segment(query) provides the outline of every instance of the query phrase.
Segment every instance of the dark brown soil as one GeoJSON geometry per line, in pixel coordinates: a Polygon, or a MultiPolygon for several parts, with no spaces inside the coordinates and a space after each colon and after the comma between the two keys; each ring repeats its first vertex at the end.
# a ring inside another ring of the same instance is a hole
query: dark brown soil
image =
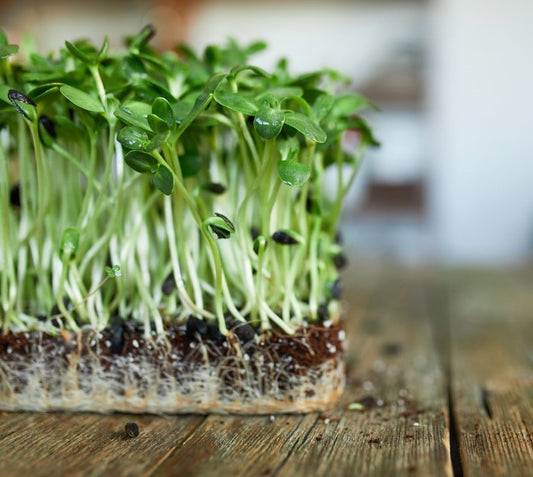
{"type": "MultiPolygon", "coordinates": [[[[169,327],[166,331],[166,337],[172,351],[179,359],[196,360],[196,350],[200,342],[206,345],[212,358],[230,356],[238,352],[243,352],[252,356],[258,352],[267,350],[280,361],[293,363],[292,368],[317,366],[342,353],[344,344],[340,332],[342,328],[338,323],[327,327],[316,325],[308,325],[299,329],[293,336],[272,330],[253,341],[243,342],[235,332],[226,338],[196,335],[192,337],[188,336],[185,325],[169,327]]],[[[111,326],[98,333],[91,331],[83,331],[81,335],[63,331],[54,336],[49,334],[37,332],[0,334],[0,360],[7,362],[11,361],[18,355],[29,354],[34,346],[40,346],[44,350],[51,346],[55,348],[54,356],[64,357],[73,352],[78,352],[82,355],[95,352],[101,356],[135,356],[151,354],[159,347],[153,344],[162,341],[154,337],[147,339],[140,325],[130,322],[124,322],[119,326],[111,326]]]]}
{"type": "MultiPolygon", "coordinates": [[[[187,324],[168,326],[164,339],[153,332],[147,337],[141,325],[116,318],[108,328],[99,333],[89,329],[78,334],[62,331],[55,336],[39,332],[0,334],[0,361],[8,367],[17,367],[22,362],[32,362],[37,359],[50,364],[50,372],[63,362],[66,368],[74,356],[80,357],[78,368],[80,375],[89,375],[93,373],[95,364],[106,370],[117,368],[131,368],[127,363],[138,363],[144,360],[162,364],[157,368],[160,376],[171,375],[178,379],[180,373],[186,375],[201,365],[207,363],[218,372],[222,369],[223,382],[230,388],[238,391],[244,372],[260,375],[264,382],[260,388],[269,389],[270,381],[275,382],[278,390],[290,392],[290,383],[293,376],[313,376],[312,380],[319,380],[316,371],[321,365],[341,359],[344,351],[344,333],[339,323],[327,327],[322,324],[309,324],[301,328],[292,336],[273,330],[259,336],[245,327],[232,329],[227,339],[213,330],[187,324]]],[[[27,386],[22,373],[12,383],[16,391],[27,386]]],[[[306,397],[313,398],[313,389],[307,389],[306,397]]],[[[135,378],[142,385],[144,378],[140,373],[135,378]]]]}

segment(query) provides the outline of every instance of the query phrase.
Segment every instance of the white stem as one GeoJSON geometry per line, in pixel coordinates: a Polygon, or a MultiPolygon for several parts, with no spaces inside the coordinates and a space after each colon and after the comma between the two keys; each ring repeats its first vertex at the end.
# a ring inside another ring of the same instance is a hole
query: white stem
{"type": "Polygon", "coordinates": [[[168,235],[168,241],[174,276],[179,296],[184,306],[188,307],[193,311],[206,318],[213,319],[215,316],[211,313],[197,306],[191,299],[186,291],[176,248],[176,238],[174,230],[174,225],[172,220],[171,199],[170,197],[165,197],[165,202],[164,206],[166,230],[168,235]]]}

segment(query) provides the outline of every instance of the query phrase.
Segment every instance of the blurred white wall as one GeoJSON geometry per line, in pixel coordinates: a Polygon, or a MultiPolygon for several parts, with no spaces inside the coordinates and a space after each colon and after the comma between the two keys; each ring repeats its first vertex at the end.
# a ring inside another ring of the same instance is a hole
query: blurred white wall
{"type": "Polygon", "coordinates": [[[111,45],[115,47],[122,45],[124,36],[138,31],[145,25],[153,20],[154,9],[150,2],[139,0],[105,2],[101,0],[89,2],[81,1],[55,0],[51,1],[25,0],[27,1],[6,1],[0,10],[0,28],[4,30],[12,42],[20,44],[24,37],[29,36],[34,39],[37,51],[44,54],[64,46],[65,40],[89,39],[97,45],[101,44],[105,35],[109,37],[111,45]]]}
{"type": "Polygon", "coordinates": [[[518,262],[531,253],[533,245],[533,0],[436,0],[431,13],[433,25],[429,58],[432,63],[429,80],[432,121],[432,161],[430,188],[434,234],[440,258],[446,261],[476,263],[499,263],[518,262]]]}
{"type": "Polygon", "coordinates": [[[245,2],[241,1],[231,2],[212,1],[204,2],[196,12],[189,31],[189,41],[200,49],[211,43],[223,43],[230,35],[243,43],[259,39],[268,41],[269,50],[253,58],[255,63],[269,69],[283,56],[290,60],[291,71],[299,73],[328,66],[343,72],[357,84],[365,83],[381,65],[389,60],[391,52],[405,44],[420,42],[420,18],[424,13],[414,2],[325,2],[292,0],[285,2],[279,1],[261,2],[255,1],[245,2]]]}
{"type": "Polygon", "coordinates": [[[372,115],[371,122],[375,136],[381,140],[381,146],[377,149],[373,149],[368,152],[367,165],[371,172],[372,178],[380,182],[396,184],[420,180],[426,174],[428,153],[427,134],[427,116],[418,110],[408,109],[388,109],[372,115]]]}

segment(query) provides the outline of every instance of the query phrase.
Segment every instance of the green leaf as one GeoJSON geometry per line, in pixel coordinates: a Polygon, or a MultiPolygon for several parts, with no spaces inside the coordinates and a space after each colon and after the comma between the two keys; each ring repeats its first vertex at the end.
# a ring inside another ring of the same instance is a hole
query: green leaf
{"type": "Polygon", "coordinates": [[[158,116],[154,114],[149,114],[147,117],[148,122],[153,131],[158,134],[163,133],[165,133],[169,131],[169,127],[167,123],[158,116]]]}
{"type": "Polygon", "coordinates": [[[200,101],[206,101],[206,97],[211,95],[217,88],[220,84],[228,75],[224,73],[217,73],[209,78],[203,91],[199,98],[204,98],[200,101]]]}
{"type": "Polygon", "coordinates": [[[306,165],[295,161],[278,161],[278,173],[281,180],[286,184],[290,186],[302,186],[309,178],[311,174],[310,168],[306,165]]]}
{"type": "Polygon", "coordinates": [[[160,148],[167,140],[170,134],[171,133],[167,130],[162,132],[155,135],[149,143],[145,146],[145,150],[148,151],[152,151],[160,148]]]}
{"type": "Polygon", "coordinates": [[[65,41],[65,45],[71,54],[76,58],[77,58],[84,63],[88,65],[92,65],[96,64],[96,55],[88,55],[75,45],[69,41],[65,41]]]}
{"type": "Polygon", "coordinates": [[[172,104],[173,113],[177,124],[180,125],[187,117],[191,110],[193,106],[193,101],[186,101],[182,100],[172,104]]]}
{"type": "Polygon", "coordinates": [[[21,77],[24,82],[35,83],[47,83],[62,80],[62,83],[58,83],[58,85],[64,84],[66,74],[60,70],[46,70],[44,71],[30,71],[22,73],[21,77]]]}
{"type": "Polygon", "coordinates": [[[101,48],[97,55],[97,62],[100,62],[104,60],[107,56],[109,48],[109,39],[107,35],[104,38],[104,40],[101,48]]]}
{"type": "Polygon", "coordinates": [[[358,131],[364,141],[368,144],[376,147],[380,146],[380,142],[374,137],[372,130],[365,120],[359,117],[353,117],[355,118],[350,118],[346,125],[347,128],[354,129],[358,131]]]}
{"type": "Polygon", "coordinates": [[[100,100],[88,94],[81,90],[76,88],[69,85],[65,85],[60,88],[60,92],[71,102],[82,109],[93,112],[100,113],[104,113],[105,111],[103,106],[100,100]]]}
{"type": "Polygon", "coordinates": [[[127,153],[124,158],[127,165],[136,171],[141,173],[145,173],[152,172],[158,163],[156,159],[151,155],[145,152],[137,150],[132,150],[127,153]]]}
{"type": "Polygon", "coordinates": [[[178,43],[180,44],[176,45],[176,49],[180,55],[185,57],[189,59],[193,59],[198,61],[198,58],[196,53],[193,48],[191,48],[188,44],[184,43],[178,43]]]}
{"type": "Polygon", "coordinates": [[[19,49],[18,45],[9,44],[8,39],[4,32],[0,29],[0,59],[9,57],[17,53],[19,49]]]}
{"type": "Polygon", "coordinates": [[[214,98],[217,103],[231,110],[235,111],[251,116],[255,114],[258,109],[256,105],[251,101],[246,98],[241,94],[236,93],[228,91],[218,91],[214,93],[214,98]]]}
{"type": "Polygon", "coordinates": [[[306,88],[310,88],[314,86],[320,82],[327,71],[325,70],[321,70],[302,74],[290,80],[290,84],[300,86],[306,88]]]}
{"type": "MultiPolygon", "coordinates": [[[[167,65],[156,56],[151,53],[147,54],[140,52],[133,55],[154,67],[158,72],[171,76],[172,72],[167,65]]],[[[172,94],[171,97],[172,99],[172,94]]]]}
{"type": "Polygon", "coordinates": [[[340,117],[352,115],[362,110],[369,109],[374,110],[378,109],[364,97],[355,93],[339,96],[335,100],[331,112],[334,117],[340,117]]]}
{"type": "MultiPolygon", "coordinates": [[[[1,85],[0,83],[0,100],[4,101],[6,103],[11,105],[11,101],[9,99],[8,95],[10,88],[6,85],[1,85]]],[[[1,29],[0,31],[1,33],[1,29]]]]}
{"type": "MultiPolygon", "coordinates": [[[[167,129],[172,128],[175,124],[174,116],[172,107],[166,99],[162,97],[158,97],[153,101],[152,108],[152,113],[161,120],[167,125],[167,129]]],[[[156,130],[154,127],[154,132],[161,132],[156,130]]],[[[148,120],[150,123],[150,119],[148,116],[148,120]]]]}
{"type": "Polygon", "coordinates": [[[46,84],[38,87],[28,92],[28,96],[37,103],[42,100],[48,96],[55,94],[59,92],[59,86],[61,86],[61,83],[57,85],[51,84],[46,84]]]}
{"type": "Polygon", "coordinates": [[[79,232],[76,228],[66,228],[63,232],[61,239],[60,252],[61,259],[64,261],[73,259],[79,247],[79,241],[80,237],[79,232]]]}
{"type": "Polygon", "coordinates": [[[131,126],[127,126],[122,128],[118,134],[117,139],[120,143],[123,146],[130,149],[143,149],[149,141],[147,133],[142,129],[131,126]]]}
{"type": "Polygon", "coordinates": [[[187,153],[179,156],[179,161],[182,174],[183,178],[193,177],[201,170],[203,165],[203,161],[200,155],[191,153],[187,153]]]}
{"type": "Polygon", "coordinates": [[[113,114],[124,123],[128,125],[137,127],[147,131],[151,132],[152,130],[150,126],[146,117],[150,112],[150,106],[144,103],[136,102],[134,104],[130,103],[120,106],[113,114]],[[145,116],[142,112],[142,108],[138,105],[142,105],[147,107],[148,111],[145,116]]]}
{"type": "Polygon", "coordinates": [[[258,101],[264,98],[274,98],[278,100],[278,101],[286,98],[295,97],[300,97],[304,94],[302,88],[298,87],[279,87],[277,88],[270,89],[258,95],[257,98],[258,101]]]}
{"type": "Polygon", "coordinates": [[[276,137],[281,132],[285,119],[284,115],[280,110],[272,108],[267,104],[264,104],[258,111],[254,119],[254,127],[258,134],[265,139],[271,139],[276,137]]]}
{"type": "Polygon", "coordinates": [[[303,114],[291,111],[285,112],[285,123],[294,128],[301,133],[308,139],[320,143],[325,142],[327,138],[326,134],[319,125],[303,114]]]}
{"type": "Polygon", "coordinates": [[[151,105],[147,103],[133,100],[130,100],[123,103],[122,106],[130,111],[135,115],[140,116],[146,118],[147,115],[151,113],[151,105]]]}
{"type": "Polygon", "coordinates": [[[178,129],[178,135],[180,135],[209,104],[213,95],[213,93],[219,85],[227,76],[225,73],[217,73],[209,79],[204,89],[197,98],[190,112],[180,125],[178,129]]]}
{"type": "Polygon", "coordinates": [[[221,48],[216,45],[207,45],[204,51],[204,60],[207,64],[215,66],[218,66],[220,62],[221,54],[221,48]]]}
{"type": "Polygon", "coordinates": [[[114,265],[112,267],[108,266],[105,266],[104,270],[109,278],[117,278],[122,276],[122,273],[119,265],[114,265]]]}
{"type": "Polygon", "coordinates": [[[159,164],[154,173],[153,178],[154,185],[165,195],[170,195],[174,188],[174,177],[172,173],[169,168],[162,164],[159,164]]]}
{"type": "Polygon", "coordinates": [[[145,46],[148,42],[155,34],[155,28],[151,25],[146,25],[137,35],[130,39],[130,50],[134,52],[138,52],[141,47],[145,46]]]}
{"type": "Polygon", "coordinates": [[[265,50],[267,47],[267,43],[263,41],[255,41],[246,47],[246,54],[248,55],[252,55],[265,50]]]}
{"type": "Polygon", "coordinates": [[[5,46],[0,48],[0,59],[2,58],[6,58],[15,54],[18,52],[19,48],[17,45],[7,45],[5,46]]]}
{"type": "Polygon", "coordinates": [[[317,121],[321,121],[330,111],[334,103],[334,99],[331,95],[327,94],[322,94],[317,97],[312,107],[315,117],[317,121]]]}
{"type": "Polygon", "coordinates": [[[144,64],[141,59],[137,56],[126,56],[123,60],[121,66],[126,77],[130,78],[130,80],[134,82],[147,74],[147,70],[144,64]]]}
{"type": "Polygon", "coordinates": [[[267,78],[270,76],[266,71],[258,67],[250,65],[245,65],[241,66],[237,66],[232,68],[228,77],[233,78],[234,78],[240,73],[246,71],[251,71],[259,76],[261,76],[267,78]]]}

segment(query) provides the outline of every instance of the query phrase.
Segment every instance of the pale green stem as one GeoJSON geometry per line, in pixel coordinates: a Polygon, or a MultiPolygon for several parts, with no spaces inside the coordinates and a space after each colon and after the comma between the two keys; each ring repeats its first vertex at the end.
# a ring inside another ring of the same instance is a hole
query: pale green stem
{"type": "Polygon", "coordinates": [[[211,231],[209,229],[209,224],[207,220],[203,225],[203,231],[212,253],[213,266],[215,274],[215,294],[214,298],[215,312],[218,322],[219,330],[225,337],[228,331],[225,322],[222,299],[223,299],[222,283],[223,279],[223,269],[221,259],[215,241],[211,235],[211,231]]]}
{"type": "Polygon", "coordinates": [[[287,323],[276,314],[271,309],[267,304],[263,302],[262,307],[268,318],[272,321],[280,328],[290,335],[294,334],[295,331],[293,327],[287,323]]]}
{"type": "Polygon", "coordinates": [[[262,304],[264,301],[264,278],[263,269],[265,249],[267,243],[264,237],[260,237],[258,245],[258,254],[256,280],[256,301],[255,306],[252,311],[252,321],[255,321],[255,316],[258,310],[262,329],[267,329],[271,327],[265,310],[262,304]]]}
{"type": "Polygon", "coordinates": [[[69,310],[65,307],[63,300],[64,290],[65,283],[67,279],[69,268],[69,264],[67,261],[63,261],[62,266],[62,270],[58,290],[56,296],[57,305],[61,314],[66,320],[68,324],[73,331],[78,332],[80,329],[71,314],[69,310]]]}
{"type": "Polygon", "coordinates": [[[317,217],[314,222],[309,243],[309,262],[310,278],[311,282],[310,287],[310,291],[309,304],[311,317],[315,318],[317,314],[318,306],[319,287],[318,266],[317,256],[318,254],[318,240],[321,223],[321,218],[317,217]]]}
{"type": "MultiPolygon", "coordinates": [[[[74,165],[80,172],[86,176],[87,180],[91,180],[91,171],[88,169],[72,155],[72,154],[55,142],[52,144],[52,149],[61,156],[66,159],[74,165]]],[[[95,184],[95,187],[99,193],[101,189],[100,184],[95,184]]]]}
{"type": "Polygon", "coordinates": [[[294,286],[297,272],[301,265],[305,252],[305,247],[302,243],[294,246],[298,248],[295,254],[291,254],[292,259],[289,259],[289,250],[284,250],[284,255],[287,262],[288,269],[285,278],[285,294],[283,302],[283,319],[288,322],[291,317],[291,300],[294,295],[294,286]]]}
{"type": "MultiPolygon", "coordinates": [[[[99,72],[98,65],[88,66],[94,81],[95,81],[99,97],[106,112],[108,112],[107,98],[105,89],[99,72]]],[[[108,119],[110,121],[112,120],[109,116],[108,119]]]]}
{"type": "Polygon", "coordinates": [[[194,312],[207,318],[214,318],[213,314],[196,305],[189,296],[185,287],[178,256],[178,252],[176,246],[176,238],[174,230],[174,224],[172,216],[172,205],[170,197],[165,197],[164,209],[165,215],[165,224],[168,237],[168,242],[174,277],[180,300],[194,312]]]}

